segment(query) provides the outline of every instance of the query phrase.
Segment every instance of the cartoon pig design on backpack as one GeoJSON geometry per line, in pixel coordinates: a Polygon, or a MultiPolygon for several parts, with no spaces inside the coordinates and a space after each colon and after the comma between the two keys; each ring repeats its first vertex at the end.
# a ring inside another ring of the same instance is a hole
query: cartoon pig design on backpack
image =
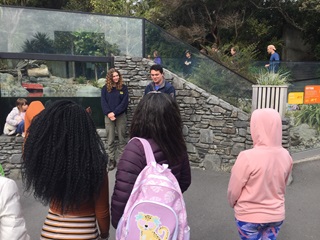
{"type": "Polygon", "coordinates": [[[124,213],[119,222],[116,232],[116,240],[131,240],[135,239],[144,240],[190,240],[190,229],[187,222],[187,216],[184,199],[178,182],[166,163],[162,165],[156,163],[151,147],[148,141],[142,138],[138,138],[143,145],[147,161],[147,166],[142,170],[137,179],[125,208],[124,213]]]}

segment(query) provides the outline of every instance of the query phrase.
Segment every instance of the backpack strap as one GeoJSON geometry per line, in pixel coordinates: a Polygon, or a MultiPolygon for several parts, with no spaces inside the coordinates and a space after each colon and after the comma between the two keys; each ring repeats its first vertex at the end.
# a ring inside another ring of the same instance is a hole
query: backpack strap
{"type": "Polygon", "coordinates": [[[132,139],[138,139],[142,144],[144,148],[146,159],[147,165],[151,165],[155,166],[156,164],[156,163],[152,149],[149,142],[145,139],[143,138],[135,137],[132,139]]]}

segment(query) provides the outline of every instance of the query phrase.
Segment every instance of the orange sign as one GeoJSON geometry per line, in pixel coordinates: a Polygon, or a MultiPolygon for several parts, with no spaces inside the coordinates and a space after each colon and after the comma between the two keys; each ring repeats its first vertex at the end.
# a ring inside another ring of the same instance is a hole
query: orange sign
{"type": "Polygon", "coordinates": [[[288,95],[288,104],[303,104],[303,100],[304,94],[303,92],[290,92],[288,95]]]}
{"type": "Polygon", "coordinates": [[[308,85],[310,86],[306,86],[305,85],[304,104],[315,104],[320,103],[320,85],[308,85]]]}

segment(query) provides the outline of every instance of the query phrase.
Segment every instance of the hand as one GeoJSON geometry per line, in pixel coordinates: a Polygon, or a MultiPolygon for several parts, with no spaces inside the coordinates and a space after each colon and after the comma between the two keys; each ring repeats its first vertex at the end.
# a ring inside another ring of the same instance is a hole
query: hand
{"type": "Polygon", "coordinates": [[[21,116],[18,116],[14,119],[16,120],[18,124],[23,120],[21,116]]]}
{"type": "Polygon", "coordinates": [[[265,67],[268,68],[270,64],[266,64],[265,67]]]}
{"type": "Polygon", "coordinates": [[[116,117],[115,117],[108,118],[112,121],[115,121],[116,119],[116,117]]]}
{"type": "Polygon", "coordinates": [[[112,112],[111,112],[107,115],[109,119],[116,117],[114,116],[116,115],[112,112]]]}
{"type": "Polygon", "coordinates": [[[85,109],[87,113],[92,114],[92,112],[91,107],[88,107],[85,109]]]}

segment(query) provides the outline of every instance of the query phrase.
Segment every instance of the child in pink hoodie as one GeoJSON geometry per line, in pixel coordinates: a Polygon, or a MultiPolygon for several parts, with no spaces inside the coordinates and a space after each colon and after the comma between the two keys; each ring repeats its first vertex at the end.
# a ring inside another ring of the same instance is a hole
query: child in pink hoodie
{"type": "Polygon", "coordinates": [[[293,164],[292,159],[288,151],[282,147],[282,121],[280,115],[275,109],[257,109],[252,113],[250,125],[250,129],[253,142],[253,148],[240,153],[232,169],[228,189],[228,200],[231,207],[234,208],[236,222],[241,240],[256,240],[260,239],[265,240],[275,240],[279,232],[281,226],[285,218],[285,194],[286,186],[293,164]]]}

